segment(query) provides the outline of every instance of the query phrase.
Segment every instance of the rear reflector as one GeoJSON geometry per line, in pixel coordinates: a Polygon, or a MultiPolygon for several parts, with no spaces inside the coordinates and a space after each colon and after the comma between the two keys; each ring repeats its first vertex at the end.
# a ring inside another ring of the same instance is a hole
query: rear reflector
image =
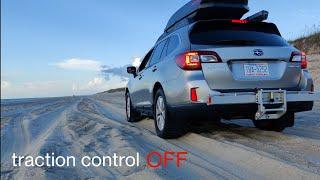
{"type": "Polygon", "coordinates": [[[196,89],[198,88],[191,88],[190,91],[190,97],[191,101],[196,102],[198,101],[197,93],[196,89]]]}
{"type": "Polygon", "coordinates": [[[193,51],[191,52],[187,52],[182,54],[177,57],[176,62],[176,63],[181,69],[186,70],[202,70],[201,63],[213,63],[222,62],[221,59],[217,53],[212,51],[193,51]]]}
{"type": "Polygon", "coordinates": [[[306,55],[303,51],[301,54],[302,54],[301,64],[301,68],[303,69],[307,69],[308,64],[306,55]]]}
{"type": "Polygon", "coordinates": [[[307,55],[303,52],[293,52],[291,56],[291,57],[290,61],[293,62],[300,62],[301,68],[302,69],[306,69],[308,64],[306,56],[307,55]]]}

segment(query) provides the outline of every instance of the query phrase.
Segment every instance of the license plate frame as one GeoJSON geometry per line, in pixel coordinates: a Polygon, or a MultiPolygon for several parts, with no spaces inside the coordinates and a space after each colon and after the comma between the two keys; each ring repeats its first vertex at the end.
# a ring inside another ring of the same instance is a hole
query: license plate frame
{"type": "Polygon", "coordinates": [[[267,63],[246,63],[243,65],[244,69],[244,75],[248,77],[266,77],[270,75],[269,66],[269,64],[267,63]]]}

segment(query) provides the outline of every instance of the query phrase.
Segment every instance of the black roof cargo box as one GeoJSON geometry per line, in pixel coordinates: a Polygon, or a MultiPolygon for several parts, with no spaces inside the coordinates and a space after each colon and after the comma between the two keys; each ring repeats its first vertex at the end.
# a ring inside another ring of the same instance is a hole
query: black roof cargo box
{"type": "Polygon", "coordinates": [[[240,19],[243,15],[249,11],[248,4],[248,0],[192,0],[177,11],[170,19],[164,31],[166,31],[184,19],[188,18],[189,21],[207,20],[212,19],[240,19]]]}

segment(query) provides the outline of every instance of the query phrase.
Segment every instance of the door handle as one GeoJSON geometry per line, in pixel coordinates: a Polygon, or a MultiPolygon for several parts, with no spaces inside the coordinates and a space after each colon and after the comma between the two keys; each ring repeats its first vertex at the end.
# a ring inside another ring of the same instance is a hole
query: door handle
{"type": "Polygon", "coordinates": [[[157,70],[157,66],[155,66],[152,68],[152,72],[158,71],[157,70]]]}

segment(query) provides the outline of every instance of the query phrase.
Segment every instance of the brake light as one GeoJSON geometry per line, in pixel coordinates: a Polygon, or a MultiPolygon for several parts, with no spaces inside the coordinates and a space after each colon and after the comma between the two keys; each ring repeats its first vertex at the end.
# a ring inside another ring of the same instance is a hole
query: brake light
{"type": "Polygon", "coordinates": [[[300,62],[301,68],[302,69],[306,69],[307,67],[308,62],[307,61],[306,54],[303,52],[293,52],[291,56],[291,57],[290,61],[293,62],[300,62]]]}
{"type": "Polygon", "coordinates": [[[184,70],[201,70],[201,63],[214,63],[221,62],[221,59],[217,53],[212,51],[194,51],[190,52],[187,52],[182,54],[177,57],[176,62],[179,67],[184,70]]]}
{"type": "Polygon", "coordinates": [[[196,89],[198,88],[191,88],[190,91],[190,97],[191,101],[196,102],[198,101],[197,93],[196,89]]]}
{"type": "Polygon", "coordinates": [[[230,21],[233,23],[242,24],[246,24],[249,22],[246,20],[234,19],[230,21]]]}

